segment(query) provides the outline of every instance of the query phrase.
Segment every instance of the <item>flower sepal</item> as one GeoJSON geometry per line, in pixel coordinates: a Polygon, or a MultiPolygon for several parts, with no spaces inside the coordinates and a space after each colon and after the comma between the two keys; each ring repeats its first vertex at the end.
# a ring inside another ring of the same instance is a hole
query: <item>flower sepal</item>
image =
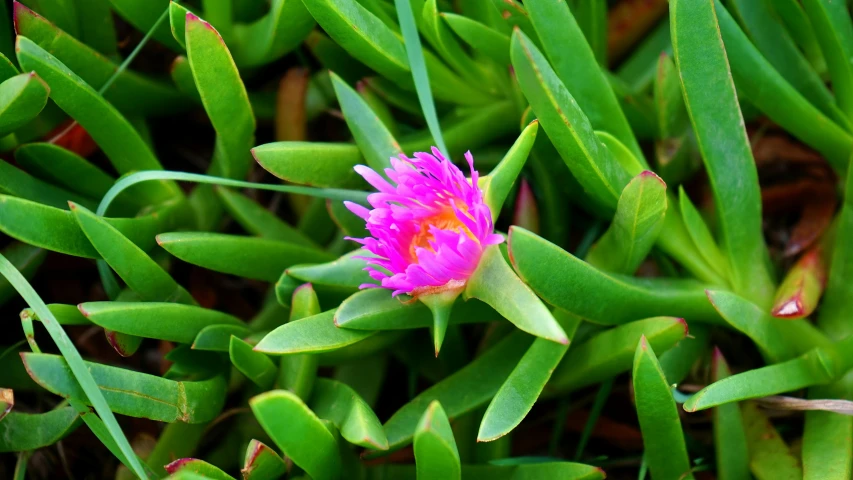
{"type": "Polygon", "coordinates": [[[458,297],[465,290],[465,284],[461,282],[449,282],[445,287],[432,287],[433,291],[417,294],[417,299],[429,308],[433,317],[433,324],[430,328],[433,340],[436,358],[438,357],[448,326],[453,305],[458,297]]]}

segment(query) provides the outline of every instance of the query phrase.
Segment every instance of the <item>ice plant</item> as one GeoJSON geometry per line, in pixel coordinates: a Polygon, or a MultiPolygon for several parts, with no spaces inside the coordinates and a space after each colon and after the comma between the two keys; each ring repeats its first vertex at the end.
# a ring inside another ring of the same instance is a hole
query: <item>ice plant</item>
{"type": "Polygon", "coordinates": [[[439,304],[448,306],[462,292],[478,265],[486,247],[503,242],[503,236],[495,234],[491,210],[484,202],[483,193],[477,185],[478,177],[471,152],[465,154],[471,175],[470,180],[434,146],[431,153],[417,152],[412,159],[404,155],[391,159],[392,167],[384,171],[390,182],[369,167],[358,165],[354,170],[379,191],[367,197],[372,209],[350,202],[344,202],[349,209],[364,220],[371,236],[364,238],[348,238],[359,243],[377,257],[360,257],[367,261],[366,271],[380,284],[362,284],[361,288],[382,287],[392,290],[394,296],[406,294],[423,301],[435,311],[439,304]]]}

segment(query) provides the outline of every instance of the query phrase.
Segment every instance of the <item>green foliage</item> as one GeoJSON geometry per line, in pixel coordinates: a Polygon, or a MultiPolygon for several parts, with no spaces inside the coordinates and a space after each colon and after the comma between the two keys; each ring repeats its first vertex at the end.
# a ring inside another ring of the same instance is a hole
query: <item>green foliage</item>
{"type": "Polygon", "coordinates": [[[849,321],[853,284],[853,23],[848,2],[829,0],[755,0],[642,2],[582,0],[22,0],[0,8],[0,308],[23,328],[8,328],[0,349],[0,451],[18,454],[0,466],[14,478],[275,479],[557,479],[646,478],[671,480],[711,474],[720,479],[849,479],[853,468],[853,330],[849,321]],[[449,162],[393,198],[404,158],[436,147],[467,176],[470,150],[485,210],[475,212],[454,186],[423,201],[432,184],[449,184],[449,162]],[[394,292],[376,284],[402,262],[418,287],[394,292]],[[376,249],[377,223],[390,220],[385,201],[395,213],[385,251],[376,249]],[[430,229],[461,233],[455,254],[430,229]],[[414,267],[444,268],[453,280],[436,286],[431,275],[414,267]],[[507,243],[475,248],[476,239],[493,232],[507,243]],[[493,231],[479,232],[476,216],[488,211],[493,231]],[[422,202],[421,216],[404,217],[409,199],[422,202]],[[363,164],[391,182],[360,175],[363,164]],[[692,420],[708,408],[710,422],[692,420]],[[805,416],[775,414],[806,409],[805,416]]]}

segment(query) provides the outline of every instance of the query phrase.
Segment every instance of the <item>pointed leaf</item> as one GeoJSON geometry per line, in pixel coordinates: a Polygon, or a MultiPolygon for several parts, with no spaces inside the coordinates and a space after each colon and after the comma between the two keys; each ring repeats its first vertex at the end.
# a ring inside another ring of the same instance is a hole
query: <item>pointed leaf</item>
{"type": "Polygon", "coordinates": [[[264,480],[277,478],[285,474],[287,468],[287,464],[275,451],[258,440],[252,439],[248,445],[244,465],[241,470],[244,480],[264,480]]]}
{"type": "Polygon", "coordinates": [[[5,136],[31,121],[39,114],[46,104],[50,89],[46,83],[34,72],[19,74],[0,83],[0,136],[5,136]]]}
{"type": "Polygon", "coordinates": [[[239,371],[262,389],[268,389],[274,382],[278,371],[277,367],[267,355],[253,350],[252,345],[233,335],[230,340],[229,355],[232,364],[239,371]]]}
{"type": "MultiPolygon", "coordinates": [[[[749,462],[744,422],[740,407],[736,404],[727,404],[716,407],[713,414],[713,427],[715,451],[717,455],[716,461],[718,477],[722,480],[748,479],[749,462]]],[[[712,361],[712,377],[715,382],[725,379],[731,375],[729,368],[719,349],[715,348],[712,361]]]]}
{"type": "Polygon", "coordinates": [[[478,185],[483,192],[484,201],[490,208],[493,218],[497,218],[526,161],[535,141],[538,130],[538,121],[535,121],[526,126],[513,145],[498,165],[487,175],[480,178],[478,185]]]}
{"type": "Polygon", "coordinates": [[[451,427],[448,418],[438,401],[433,401],[428,407],[419,421],[414,437],[414,452],[418,478],[434,479],[461,480],[461,465],[459,454],[451,427]]]}
{"type": "Polygon", "coordinates": [[[315,383],[308,405],[320,418],[331,421],[339,430],[342,437],[352,444],[379,450],[387,450],[388,442],[382,425],[374,412],[360,396],[347,384],[330,379],[318,378],[315,383]]]}
{"type": "Polygon", "coordinates": [[[362,331],[339,328],[334,323],[335,310],[331,310],[280,326],[268,334],[255,346],[254,350],[272,355],[282,355],[296,353],[316,353],[336,350],[359,342],[375,335],[377,331],[362,331]]]}

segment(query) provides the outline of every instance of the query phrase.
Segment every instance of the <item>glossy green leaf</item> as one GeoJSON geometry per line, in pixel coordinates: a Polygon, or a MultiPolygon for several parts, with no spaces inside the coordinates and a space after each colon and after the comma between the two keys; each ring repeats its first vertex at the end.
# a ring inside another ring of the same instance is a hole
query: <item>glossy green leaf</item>
{"type": "MultiPolygon", "coordinates": [[[[853,471],[853,457],[848,453],[853,445],[853,417],[832,412],[814,410],[805,413],[805,422],[802,447],[802,463],[804,480],[815,480],[820,479],[835,480],[846,479],[853,471]]],[[[809,390],[809,398],[813,399],[834,398],[850,399],[849,388],[851,378],[848,374],[834,384],[827,386],[815,387],[809,390]]]]}
{"type": "Polygon", "coordinates": [[[216,146],[210,172],[217,175],[241,179],[245,177],[251,165],[251,160],[247,152],[254,143],[255,118],[244,86],[230,53],[216,30],[208,23],[191,13],[186,16],[186,42],[189,61],[202,102],[217,134],[216,146]]]}
{"type": "MultiPolygon", "coordinates": [[[[279,374],[277,382],[278,387],[286,389],[294,393],[302,399],[307,401],[310,397],[316,380],[319,360],[317,356],[309,354],[301,355],[286,355],[281,357],[279,374]]],[[[292,295],[291,309],[289,321],[294,322],[317,315],[321,312],[318,298],[310,283],[296,288],[292,295]]]]}
{"type": "MultiPolygon", "coordinates": [[[[467,464],[462,466],[462,478],[474,480],[539,480],[545,478],[553,478],[579,480],[603,480],[606,476],[604,470],[598,467],[570,462],[559,462],[535,458],[530,462],[526,462],[520,457],[518,462],[505,465],[473,465],[467,464]]],[[[416,468],[404,465],[384,464],[379,471],[387,475],[383,478],[391,478],[403,480],[416,480],[416,468]]]]}
{"type": "Polygon", "coordinates": [[[79,310],[89,321],[106,329],[137,336],[190,344],[197,340],[201,331],[213,326],[227,326],[248,331],[241,320],[223,312],[191,305],[184,305],[175,303],[139,302],[86,302],[79,305],[79,310]]]}
{"type": "Polygon", "coordinates": [[[592,124],[545,58],[524,34],[517,30],[513,33],[511,51],[512,63],[520,86],[542,126],[563,159],[589,196],[602,207],[615,208],[619,190],[629,181],[628,173],[615,160],[609,150],[605,149],[594,135],[592,124]]]}
{"type": "Polygon", "coordinates": [[[503,206],[524,166],[535,141],[539,127],[537,122],[535,121],[526,126],[513,145],[500,162],[489,174],[480,178],[478,185],[483,192],[484,201],[493,213],[493,217],[497,217],[503,206]]]}
{"type": "MultiPolygon", "coordinates": [[[[119,65],[78,39],[86,40],[85,37],[73,36],[58,28],[47,20],[21,4],[15,3],[15,22],[17,33],[28,38],[55,57],[94,89],[100,89],[115,75],[114,81],[103,93],[103,97],[120,111],[142,115],[161,115],[178,111],[190,105],[187,99],[173,87],[163,82],[126,69],[118,73],[119,65]]],[[[85,33],[96,30],[93,20],[87,19],[85,33]]],[[[82,3],[92,7],[101,2],[90,0],[82,3]]]]}
{"type": "Polygon", "coordinates": [[[278,478],[285,474],[287,469],[287,465],[284,460],[274,450],[258,440],[252,439],[247,448],[246,455],[243,468],[241,470],[244,480],[265,480],[278,478]]]}
{"type": "Polygon", "coordinates": [[[559,343],[568,344],[568,337],[547,308],[528,286],[515,274],[502,255],[498,246],[494,245],[485,249],[475,270],[469,279],[464,291],[466,298],[476,298],[488,304],[509,321],[525,332],[559,343]]]}
{"type": "MultiPolygon", "coordinates": [[[[170,0],[157,0],[142,2],[135,0],[109,0],[115,12],[117,13],[126,21],[142,32],[146,32],[152,29],[157,22],[161,14],[169,8],[170,0]]],[[[153,37],[162,44],[176,51],[181,51],[182,47],[172,38],[168,23],[162,23],[153,33],[153,37]]]]}
{"type": "Polygon", "coordinates": [[[233,335],[230,340],[229,354],[231,362],[235,367],[239,371],[262,389],[268,389],[274,382],[278,372],[278,368],[268,356],[262,353],[253,350],[252,345],[233,335]]]}
{"type": "MultiPolygon", "coordinates": [[[[59,359],[66,368],[69,376],[74,385],[87,395],[92,405],[104,424],[108,432],[113,439],[118,450],[122,452],[134,472],[141,478],[146,477],[145,470],[141,463],[135,455],[130,444],[120,428],[112,410],[100,389],[89,366],[85,363],[65,331],[61,327],[53,316],[51,312],[28,282],[4,256],[0,255],[0,273],[17,291],[43,321],[45,327],[62,355],[59,359]]],[[[31,370],[27,368],[28,375],[31,370]]]]}
{"type": "Polygon", "coordinates": [[[436,400],[440,402],[450,418],[455,418],[486,404],[496,393],[522,357],[532,342],[533,338],[520,332],[515,332],[452,375],[424,391],[398,410],[385,424],[385,430],[391,450],[399,449],[412,441],[418,423],[429,404],[436,400]]]}
{"type": "Polygon", "coordinates": [[[443,12],[440,16],[458,36],[478,52],[500,64],[506,65],[510,63],[509,51],[510,45],[510,37],[499,31],[468,17],[451,13],[443,12]]]}
{"type": "Polygon", "coordinates": [[[331,79],[336,95],[345,119],[357,145],[367,161],[367,165],[377,172],[383,172],[385,168],[391,168],[389,158],[398,156],[403,153],[400,146],[377,115],[372,110],[365,100],[339,77],[332,72],[331,79]]]}
{"type": "MultiPolygon", "coordinates": [[[[520,423],[532,408],[555,369],[565,355],[570,345],[557,344],[544,339],[536,339],[524,355],[495,395],[481,420],[477,437],[478,442],[493,441],[505,436],[520,423]]],[[[555,315],[563,326],[569,337],[573,337],[581,319],[557,310],[555,315]]]]}
{"type": "Polygon", "coordinates": [[[220,324],[207,325],[200,330],[192,342],[192,350],[228,352],[230,343],[231,336],[236,336],[239,338],[246,338],[250,333],[250,329],[242,325],[220,324]]]}
{"type": "Polygon", "coordinates": [[[171,475],[182,475],[187,473],[196,474],[202,478],[214,480],[233,480],[234,478],[226,473],[216,466],[199,459],[191,458],[181,458],[170,463],[163,468],[171,475]]]}
{"type": "Polygon", "coordinates": [[[316,353],[332,351],[354,344],[374,335],[376,331],[361,331],[339,328],[334,323],[335,310],[331,310],[280,326],[268,334],[255,346],[255,350],[261,352],[273,355],[282,355],[296,353],[316,353]]]}
{"type": "Polygon", "coordinates": [[[415,22],[419,24],[425,38],[433,47],[442,59],[458,74],[470,82],[482,85],[484,90],[488,90],[492,93],[497,93],[489,82],[485,81],[485,76],[479,64],[475,62],[463,48],[451,30],[445,23],[436,0],[428,0],[423,3],[423,8],[421,12],[412,12],[416,17],[419,13],[422,18],[415,22]]]}
{"type": "Polygon", "coordinates": [[[459,454],[451,427],[446,414],[438,401],[432,401],[418,423],[414,436],[414,452],[418,479],[430,480],[434,479],[461,480],[461,465],[459,454]]]}
{"type": "Polygon", "coordinates": [[[819,325],[832,339],[839,340],[847,337],[853,332],[849,320],[849,315],[853,293],[853,282],[848,281],[853,273],[853,169],[848,169],[844,190],[845,194],[844,201],[836,220],[836,237],[829,265],[829,270],[825,292],[818,319],[819,325]]]}
{"type": "Polygon", "coordinates": [[[696,411],[728,403],[779,394],[797,390],[810,386],[827,384],[837,377],[836,362],[827,352],[821,349],[815,349],[799,357],[778,364],[751,370],[723,379],[704,388],[694,395],[683,404],[686,411],[696,411]]]}
{"type": "Polygon", "coordinates": [[[633,178],[623,190],[618,202],[615,216],[610,227],[591,249],[587,256],[587,262],[599,269],[616,273],[633,274],[651,250],[663,225],[664,216],[667,208],[666,185],[658,176],[648,170],[633,178]]]}
{"type": "Polygon", "coordinates": [[[820,151],[838,171],[844,172],[853,146],[853,137],[810,103],[785,80],[749,41],[725,9],[717,3],[720,30],[731,60],[731,71],[739,91],[754,105],[771,118],[804,142],[820,151]]]}
{"type": "Polygon", "coordinates": [[[670,385],[677,385],[687,378],[692,372],[698,360],[703,359],[707,356],[710,339],[710,328],[706,325],[695,323],[690,326],[689,335],[659,356],[659,363],[670,385]]]}
{"type": "Polygon", "coordinates": [[[853,118],[853,66],[850,61],[853,51],[853,24],[845,4],[828,0],[803,0],[802,5],[813,27],[827,65],[839,107],[844,111],[848,118],[853,118]]]}
{"type": "Polygon", "coordinates": [[[262,17],[249,24],[238,24],[234,26],[233,35],[235,40],[234,55],[236,62],[242,66],[250,67],[262,65],[274,61],[295,48],[305,39],[316,23],[300,0],[277,0],[271,3],[269,11],[262,17]]]}
{"type": "Polygon", "coordinates": [[[18,197],[56,208],[67,209],[69,201],[75,201],[94,208],[94,201],[38,179],[4,161],[0,161],[0,191],[18,197]]]}
{"type": "Polygon", "coordinates": [[[286,274],[296,280],[329,287],[334,287],[348,293],[355,293],[361,284],[373,283],[373,279],[364,271],[365,261],[356,257],[364,256],[371,257],[371,253],[365,250],[360,249],[344,255],[338,259],[331,262],[314,264],[302,264],[291,266],[286,270],[286,274]]]}
{"type": "MultiPolygon", "coordinates": [[[[526,1],[524,7],[529,11],[530,17],[556,75],[589,119],[593,128],[611,133],[630,149],[646,168],[647,167],[642,152],[607,80],[596,57],[596,50],[602,47],[596,42],[587,42],[584,32],[565,2],[557,2],[545,0],[526,1]]],[[[584,2],[589,6],[600,1],[584,2]]],[[[512,64],[518,69],[515,59],[512,64]]],[[[587,10],[595,10],[595,6],[587,10]]]]}
{"type": "Polygon", "coordinates": [[[777,14],[794,40],[817,72],[825,75],[827,68],[826,62],[812,24],[805,12],[801,3],[797,0],[777,0],[771,4],[775,14],[777,14]]]}
{"type": "MultiPolygon", "coordinates": [[[[360,330],[396,330],[429,327],[433,326],[433,317],[428,308],[421,302],[408,303],[392,296],[390,290],[379,288],[372,288],[355,293],[341,303],[335,314],[335,324],[342,328],[360,330]]],[[[487,305],[477,300],[458,301],[454,305],[450,315],[450,324],[490,322],[502,320],[502,317],[487,305]]]]}
{"type": "Polygon", "coordinates": [[[761,230],[761,211],[757,173],[745,130],[718,24],[713,3],[677,0],[671,4],[670,13],[674,55],[681,79],[684,98],[714,194],[723,249],[730,261],[732,268],[732,283],[736,291],[762,306],[768,304],[772,295],[773,285],[765,261],[767,254],[761,230]]]}
{"type": "Polygon", "coordinates": [[[630,370],[637,343],[641,337],[645,336],[652,347],[664,353],[687,336],[687,326],[683,319],[671,317],[659,317],[635,321],[606,330],[571,348],[553,374],[547,392],[574,390],[603,381],[630,370]]]}
{"type": "Polygon", "coordinates": [[[293,393],[281,390],[273,390],[252,398],[249,403],[254,415],[263,428],[285,455],[314,479],[319,480],[333,480],[339,477],[341,470],[341,461],[336,440],[319,418],[293,393]]]}
{"type": "MultiPolygon", "coordinates": [[[[36,71],[50,86],[51,99],[82,126],[102,149],[118,172],[123,174],[135,170],[161,170],[161,166],[148,145],[130,123],[111,105],[107,102],[89,85],[55,57],[25,37],[19,36],[16,47],[18,59],[23,69],[36,71]]],[[[138,190],[138,193],[155,202],[171,198],[181,193],[174,184],[151,182],[138,190]]]]}
{"type": "Polygon", "coordinates": [[[80,424],[80,416],[73,407],[67,406],[38,414],[21,413],[14,411],[7,414],[0,423],[0,452],[27,451],[50,446],[57,442],[76,429],[80,424]]]}
{"type": "Polygon", "coordinates": [[[303,246],[265,238],[198,232],[173,232],[157,235],[157,243],[174,256],[189,263],[212,270],[255,279],[275,282],[286,268],[299,262],[321,262],[331,260],[331,256],[313,248],[307,248],[303,246]]]}
{"type": "MultiPolygon", "coordinates": [[[[69,255],[91,258],[100,258],[100,255],[82,231],[70,211],[62,210],[15,197],[0,195],[0,230],[9,236],[30,244],[69,255]]],[[[165,229],[175,228],[180,217],[179,211],[182,207],[176,203],[151,214],[134,218],[108,218],[104,220],[143,250],[149,249],[155,244],[154,235],[165,229]]]]}
{"type": "Polygon", "coordinates": [[[382,425],[374,412],[359,394],[348,385],[334,380],[319,378],[315,381],[309,404],[311,409],[321,418],[332,422],[339,430],[342,437],[352,444],[378,450],[388,450],[388,442],[382,425]]]}
{"type": "MultiPolygon", "coordinates": [[[[18,147],[15,151],[15,161],[31,174],[89,198],[100,198],[106,193],[115,181],[113,177],[75,153],[51,143],[30,143],[18,147]]],[[[68,203],[56,207],[65,208],[68,203]]],[[[131,200],[126,196],[121,200],[131,200]]]]}
{"type": "Polygon", "coordinates": [[[702,285],[694,281],[671,279],[640,279],[603,272],[536,235],[517,227],[511,227],[508,240],[510,255],[513,265],[520,278],[546,302],[595,323],[613,325],[640,318],[661,315],[678,315],[689,321],[720,323],[719,316],[708,302],[702,285]]]}
{"type": "MultiPolygon", "coordinates": [[[[716,457],[717,475],[720,480],[744,480],[749,478],[749,462],[746,436],[743,418],[740,407],[736,404],[727,404],[716,407],[713,413],[713,428],[716,457]]],[[[715,348],[712,361],[712,377],[715,382],[725,379],[731,375],[729,368],[720,351],[715,348]]]]}
{"type": "Polygon", "coordinates": [[[330,143],[288,142],[275,142],[254,147],[251,151],[256,161],[265,169],[277,177],[292,183],[323,187],[347,187],[358,185],[361,180],[352,168],[363,160],[358,149],[351,145],[330,143]]]}
{"type": "MultiPolygon", "coordinates": [[[[225,398],[225,381],[220,377],[198,382],[178,382],[146,374],[89,362],[85,363],[114,413],[167,422],[183,421],[189,423],[200,423],[212,420],[222,408],[225,398]]],[[[23,353],[22,358],[31,376],[45,389],[59,395],[72,397],[90,404],[88,398],[75,379],[67,363],[61,356],[45,354],[23,353]]]]}
{"type": "Polygon", "coordinates": [[[776,293],[771,312],[776,317],[786,319],[798,319],[810,316],[816,308],[824,289],[826,282],[826,267],[823,257],[823,253],[820,247],[816,247],[805,252],[789,270],[785,276],[776,293]]]}
{"type": "Polygon", "coordinates": [[[168,273],[142,250],[117,229],[82,206],[71,204],[72,214],[83,232],[101,256],[110,266],[127,284],[135,292],[144,300],[157,301],[170,301],[188,304],[196,303],[192,297],[183,287],[176,283],[168,273]]]}
{"type": "Polygon", "coordinates": [[[714,307],[728,324],[753,340],[765,357],[772,362],[785,361],[805,353],[815,347],[830,346],[830,341],[808,321],[800,320],[780,321],[754,304],[732,293],[723,291],[708,291],[708,298],[714,307]]]}
{"type": "Polygon", "coordinates": [[[216,187],[215,191],[230,215],[249,233],[274,240],[278,240],[308,247],[318,248],[314,242],[296,229],[282,220],[273,212],[265,208],[246,196],[228,188],[216,187]]]}
{"type": "Polygon", "coordinates": [[[779,73],[784,78],[811,103],[834,121],[849,131],[852,125],[837,106],[833,96],[819,75],[798,48],[791,35],[786,31],[781,19],[776,16],[771,1],[752,1],[736,0],[727,4],[733,16],[738,19],[741,26],[764,57],[779,73]]]}
{"type": "Polygon", "coordinates": [[[632,378],[635,405],[643,439],[644,459],[652,475],[656,478],[675,478],[692,479],[691,468],[676,404],[669,386],[652,348],[644,335],[639,341],[634,358],[632,378]]]}
{"type": "Polygon", "coordinates": [[[0,83],[0,136],[4,136],[14,131],[32,120],[39,114],[46,104],[50,89],[46,83],[34,72],[19,74],[0,83]]]}
{"type": "Polygon", "coordinates": [[[798,459],[785,442],[765,414],[760,411],[756,405],[748,402],[743,405],[744,424],[746,432],[750,463],[750,471],[757,480],[793,480],[803,478],[803,473],[798,459]]]}
{"type": "Polygon", "coordinates": [[[729,270],[728,261],[719,248],[702,216],[685,192],[683,187],[679,187],[679,207],[686,228],[697,250],[709,265],[725,278],[729,276],[729,270]]]}

